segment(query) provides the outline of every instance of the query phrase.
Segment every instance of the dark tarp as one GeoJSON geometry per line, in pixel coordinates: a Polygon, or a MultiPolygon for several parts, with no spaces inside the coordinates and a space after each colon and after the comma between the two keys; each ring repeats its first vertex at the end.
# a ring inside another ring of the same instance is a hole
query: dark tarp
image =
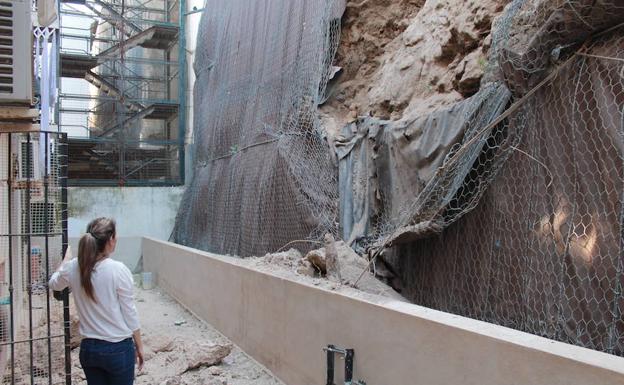
{"type": "MultiPolygon", "coordinates": [[[[362,118],[344,128],[342,138],[336,144],[336,151],[340,160],[339,175],[341,218],[341,227],[344,239],[352,244],[357,240],[381,237],[392,242],[401,242],[420,237],[428,233],[441,231],[450,219],[443,216],[445,208],[457,194],[480,155],[488,149],[484,146],[495,130],[484,128],[504,111],[510,96],[509,92],[504,85],[489,85],[472,97],[449,108],[438,110],[429,115],[404,122],[384,122],[369,118],[362,118]],[[460,164],[455,164],[445,169],[445,162],[460,145],[476,137],[460,164]],[[382,234],[390,228],[391,234],[382,234]]],[[[469,198],[478,200],[478,194],[469,198]]],[[[484,169],[481,175],[489,175],[484,169]]]]}

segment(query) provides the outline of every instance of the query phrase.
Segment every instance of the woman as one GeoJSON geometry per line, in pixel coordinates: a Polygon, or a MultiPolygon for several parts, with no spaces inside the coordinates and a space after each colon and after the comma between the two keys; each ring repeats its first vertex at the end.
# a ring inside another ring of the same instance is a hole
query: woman
{"type": "Polygon", "coordinates": [[[140,371],[143,365],[143,345],[141,339],[138,317],[133,297],[133,282],[131,273],[125,265],[107,257],[115,250],[116,242],[115,220],[99,217],[88,224],[86,233],[80,238],[77,261],[68,252],[59,268],[52,276],[49,282],[49,288],[59,291],[71,287],[80,321],[80,332],[83,338],[80,349],[80,362],[85,373],[88,385],[132,385],[134,381],[134,366],[137,359],[140,371]]]}

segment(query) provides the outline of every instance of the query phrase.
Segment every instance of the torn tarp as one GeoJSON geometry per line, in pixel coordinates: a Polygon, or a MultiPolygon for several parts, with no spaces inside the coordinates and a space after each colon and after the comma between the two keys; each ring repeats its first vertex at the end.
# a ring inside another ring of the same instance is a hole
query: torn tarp
{"type": "Polygon", "coordinates": [[[340,211],[339,215],[343,240],[354,246],[354,242],[371,233],[372,229],[371,222],[371,216],[380,211],[380,198],[378,194],[375,161],[379,140],[379,136],[384,130],[384,123],[371,118],[363,118],[349,124],[343,128],[341,137],[337,138],[335,145],[336,152],[339,160],[339,202],[340,211]]]}
{"type": "MultiPolygon", "coordinates": [[[[463,210],[452,206],[459,204],[462,208],[470,209],[478,198],[486,179],[475,185],[474,164],[489,147],[485,145],[493,134],[501,136],[498,130],[484,128],[501,114],[511,97],[508,89],[502,84],[492,85],[484,88],[473,97],[449,107],[409,121],[393,122],[380,121],[373,118],[362,118],[344,128],[342,140],[337,140],[336,151],[340,160],[339,175],[340,197],[340,221],[343,237],[351,244],[357,243],[365,244],[367,239],[376,239],[377,243],[387,241],[398,242],[419,237],[429,232],[438,232],[458,218],[463,210]],[[469,144],[461,155],[461,162],[452,158],[462,144],[469,144]],[[468,175],[477,191],[467,191],[466,182],[468,175]],[[455,199],[458,193],[462,195],[461,200],[455,199]]],[[[481,170],[483,178],[491,178],[493,169],[485,167],[481,170]]]]}

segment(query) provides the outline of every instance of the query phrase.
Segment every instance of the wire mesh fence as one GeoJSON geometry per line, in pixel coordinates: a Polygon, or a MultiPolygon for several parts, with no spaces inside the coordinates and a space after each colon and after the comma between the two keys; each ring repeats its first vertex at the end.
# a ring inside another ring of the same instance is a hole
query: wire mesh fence
{"type": "Polygon", "coordinates": [[[624,32],[619,24],[624,8],[616,2],[593,3],[581,1],[547,2],[516,1],[511,5],[500,29],[496,59],[506,85],[513,92],[512,104],[494,121],[478,128],[478,136],[467,136],[447,157],[437,173],[410,204],[382,230],[376,246],[397,246],[383,257],[402,275],[407,296],[422,305],[495,323],[554,339],[619,355],[624,355],[623,293],[624,237],[624,32]],[[534,35],[515,35],[518,25],[533,27],[534,35]]]}
{"type": "Polygon", "coordinates": [[[66,140],[64,134],[47,132],[19,133],[0,132],[0,260],[0,384],[70,384],[68,338],[67,298],[57,302],[47,287],[47,279],[61,261],[63,252],[67,245],[66,217],[66,140]]]}
{"type": "Polygon", "coordinates": [[[194,178],[183,200],[172,237],[176,242],[215,252],[248,256],[274,251],[296,239],[320,239],[324,232],[339,234],[355,248],[370,255],[373,262],[383,259],[402,280],[402,293],[418,304],[503,325],[542,336],[624,356],[624,287],[624,28],[620,25],[624,9],[619,1],[514,0],[495,26],[488,70],[479,93],[455,105],[406,122],[381,121],[366,117],[345,128],[335,143],[325,143],[315,108],[323,98],[338,37],[343,1],[320,0],[262,7],[237,1],[216,2],[204,12],[197,46],[195,104],[196,152],[194,178]],[[236,39],[225,35],[228,25],[242,25],[236,39]],[[333,145],[339,162],[338,171],[331,161],[333,145]]]}
{"type": "Polygon", "coordinates": [[[336,175],[331,165],[328,148],[321,136],[316,109],[331,74],[330,65],[338,45],[341,16],[345,2],[328,0],[253,3],[229,0],[212,2],[205,8],[199,29],[194,67],[196,72],[194,114],[196,155],[193,179],[185,194],[174,232],[174,238],[181,243],[216,252],[247,256],[277,249],[292,240],[335,230],[338,192],[336,175]],[[241,26],[237,31],[231,31],[230,25],[241,26]]]}

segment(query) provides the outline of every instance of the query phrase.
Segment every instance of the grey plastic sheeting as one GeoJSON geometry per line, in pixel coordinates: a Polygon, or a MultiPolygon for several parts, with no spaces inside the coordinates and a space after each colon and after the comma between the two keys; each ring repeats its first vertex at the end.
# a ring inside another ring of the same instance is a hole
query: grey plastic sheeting
{"type": "MultiPolygon", "coordinates": [[[[514,150],[480,201],[478,207],[438,235],[399,245],[382,256],[400,276],[404,285],[402,294],[417,304],[499,324],[594,349],[624,355],[624,319],[621,315],[624,309],[622,265],[624,186],[624,79],[621,75],[621,64],[592,57],[579,57],[577,63],[562,71],[555,81],[529,101],[524,111],[509,124],[525,132],[519,147],[532,156],[514,150]]],[[[610,40],[590,50],[590,55],[624,57],[624,37],[610,40]]]]}
{"type": "Polygon", "coordinates": [[[624,352],[623,242],[624,210],[624,81],[622,61],[624,57],[624,26],[602,33],[624,19],[624,1],[575,0],[560,2],[536,1],[513,1],[519,12],[504,34],[494,33],[502,77],[517,101],[555,69],[556,76],[524,101],[519,109],[509,116],[504,131],[508,137],[516,139],[509,154],[475,206],[454,224],[435,236],[426,237],[391,248],[382,257],[400,277],[403,287],[401,294],[420,305],[498,324],[554,339],[622,356],[624,352]]]}
{"type": "MultiPolygon", "coordinates": [[[[452,199],[465,180],[491,131],[483,131],[486,126],[499,116],[510,99],[510,93],[504,85],[494,84],[486,87],[471,98],[425,116],[402,122],[380,121],[369,117],[361,118],[345,127],[341,139],[335,144],[339,161],[340,221],[343,238],[352,245],[358,241],[381,236],[391,227],[396,238],[400,233],[403,238],[416,230],[409,227],[423,222],[432,225],[432,221],[440,218],[433,217],[425,218],[426,214],[418,209],[418,201],[428,202],[427,211],[433,212],[433,206],[437,205],[438,212],[452,199]],[[462,161],[462,166],[438,174],[439,168],[457,146],[470,139],[474,135],[480,135],[462,161]],[[443,179],[446,187],[427,194],[425,186],[443,179]]],[[[423,231],[422,227],[417,227],[419,233],[423,231]]]]}

